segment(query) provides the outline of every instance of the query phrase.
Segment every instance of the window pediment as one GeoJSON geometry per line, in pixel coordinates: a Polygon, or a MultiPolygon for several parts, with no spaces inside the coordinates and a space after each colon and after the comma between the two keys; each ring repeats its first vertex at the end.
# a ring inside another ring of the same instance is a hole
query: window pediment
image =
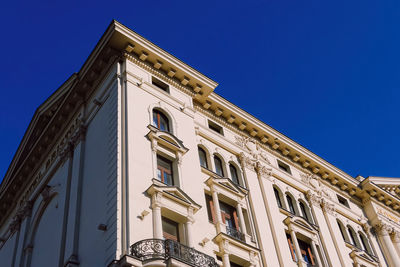
{"type": "Polygon", "coordinates": [[[315,235],[318,230],[316,226],[312,225],[304,219],[301,217],[290,215],[284,220],[285,226],[286,224],[289,228],[292,227],[296,229],[296,231],[300,232],[304,232],[315,235]]]}
{"type": "Polygon", "coordinates": [[[155,196],[162,199],[163,198],[167,198],[173,200],[173,201],[178,203],[178,204],[187,208],[192,208],[194,213],[196,213],[201,207],[201,205],[197,204],[194,200],[187,195],[183,190],[178,187],[174,186],[168,186],[159,184],[159,181],[153,179],[153,183],[146,191],[147,194],[152,197],[155,196]]]}
{"type": "Polygon", "coordinates": [[[226,191],[232,194],[241,199],[245,197],[247,195],[248,191],[247,189],[240,187],[234,183],[233,183],[231,179],[227,178],[219,178],[211,176],[209,179],[207,179],[205,183],[209,186],[212,187],[212,186],[216,187],[220,189],[219,191],[226,191]]]}
{"type": "Polygon", "coordinates": [[[152,125],[147,125],[150,130],[150,132],[146,135],[152,142],[153,149],[156,146],[160,145],[176,152],[180,152],[181,154],[185,154],[189,149],[184,146],[182,141],[177,138],[177,137],[170,133],[165,131],[162,131],[152,125]]]}
{"type": "Polygon", "coordinates": [[[355,263],[361,264],[365,264],[368,266],[378,266],[378,264],[379,260],[377,258],[373,257],[365,252],[363,251],[357,250],[359,249],[354,248],[350,254],[349,254],[355,263]]]}

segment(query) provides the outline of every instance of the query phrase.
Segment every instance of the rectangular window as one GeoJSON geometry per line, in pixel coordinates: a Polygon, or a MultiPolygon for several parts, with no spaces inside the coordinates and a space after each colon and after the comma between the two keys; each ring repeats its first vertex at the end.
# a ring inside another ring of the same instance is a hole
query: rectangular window
{"type": "Polygon", "coordinates": [[[307,266],[315,266],[315,258],[312,252],[312,250],[310,244],[298,239],[298,241],[300,249],[303,259],[307,264],[307,266]]]}
{"type": "Polygon", "coordinates": [[[224,135],[223,130],[223,128],[219,125],[209,120],[208,123],[208,125],[209,129],[210,129],[222,135],[224,135]]]}
{"type": "Polygon", "coordinates": [[[213,202],[212,199],[212,197],[206,194],[205,196],[207,207],[207,212],[209,221],[215,223],[216,221],[213,202]]]}
{"type": "Polygon", "coordinates": [[[173,180],[173,176],[172,161],[169,160],[161,156],[157,155],[157,175],[159,180],[164,183],[168,185],[174,185],[173,180]]]}
{"type": "Polygon", "coordinates": [[[343,197],[339,195],[337,195],[338,201],[339,203],[349,208],[349,204],[347,200],[348,199],[346,199],[343,197]]]}
{"type": "Polygon", "coordinates": [[[169,93],[169,85],[154,77],[152,77],[152,84],[154,85],[160,89],[168,93],[169,93]]]}
{"type": "Polygon", "coordinates": [[[171,220],[164,217],[162,217],[162,222],[163,236],[166,240],[167,239],[173,240],[179,242],[179,224],[171,220]]]}
{"type": "Polygon", "coordinates": [[[291,171],[289,165],[288,165],[284,163],[279,160],[277,160],[279,169],[280,169],[290,174],[291,174],[291,171]]]}
{"type": "Polygon", "coordinates": [[[286,234],[287,239],[288,243],[292,258],[293,261],[297,261],[295,249],[295,247],[293,243],[290,235],[288,234],[286,234]]]}

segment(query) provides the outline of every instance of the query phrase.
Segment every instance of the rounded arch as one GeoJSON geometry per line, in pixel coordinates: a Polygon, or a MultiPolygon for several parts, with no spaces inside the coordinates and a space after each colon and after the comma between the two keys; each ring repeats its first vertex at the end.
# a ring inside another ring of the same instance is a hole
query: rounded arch
{"type": "Polygon", "coordinates": [[[284,197],[282,191],[277,185],[273,185],[274,194],[277,202],[278,207],[280,208],[287,209],[284,199],[284,197]]]}
{"type": "Polygon", "coordinates": [[[241,186],[243,186],[243,179],[241,170],[237,163],[231,160],[231,161],[228,162],[229,168],[229,174],[232,181],[237,184],[241,186]]]}
{"type": "Polygon", "coordinates": [[[313,223],[313,219],[309,205],[304,200],[300,198],[301,199],[298,199],[300,209],[301,213],[301,215],[304,219],[310,223],[313,223]]]}
{"type": "Polygon", "coordinates": [[[368,239],[364,233],[360,231],[358,232],[362,247],[362,249],[368,253],[368,254],[373,255],[373,252],[368,239]]]}
{"type": "Polygon", "coordinates": [[[198,144],[198,154],[200,162],[200,166],[206,168],[206,169],[210,169],[211,168],[210,155],[209,151],[206,146],[205,146],[202,144],[198,144]],[[203,154],[204,152],[204,156],[203,154]]]}
{"type": "Polygon", "coordinates": [[[358,248],[362,249],[361,248],[361,245],[356,233],[356,231],[349,225],[347,225],[347,227],[351,243],[358,248]]]}
{"type": "MultiPolygon", "coordinates": [[[[49,263],[52,264],[52,261],[56,266],[58,263],[58,255],[59,247],[58,237],[55,232],[48,228],[51,227],[59,227],[60,232],[61,234],[62,215],[57,213],[61,212],[61,209],[58,209],[58,204],[55,204],[54,209],[50,210],[50,204],[54,203],[59,195],[58,192],[49,192],[49,194],[43,197],[31,221],[27,237],[27,246],[28,248],[26,256],[26,267],[49,263]],[[54,250],[51,256],[43,258],[42,256],[47,254],[48,250],[54,250]],[[47,231],[52,231],[51,235],[45,235],[47,231]],[[44,250],[46,250],[46,254],[42,254],[44,250]],[[55,222],[54,220],[59,220],[59,222],[55,222]]],[[[48,188],[44,190],[52,190],[48,188]]]]}
{"type": "Polygon", "coordinates": [[[214,153],[213,155],[214,167],[215,168],[214,172],[222,177],[225,177],[227,172],[226,167],[226,162],[221,154],[217,153],[214,153]]]}
{"type": "Polygon", "coordinates": [[[338,219],[337,218],[337,223],[339,228],[344,241],[350,243],[350,240],[348,235],[346,231],[346,229],[343,223],[338,219]]]}
{"type": "Polygon", "coordinates": [[[287,192],[285,193],[286,197],[287,207],[290,212],[296,215],[298,215],[300,214],[298,210],[297,203],[297,202],[294,196],[289,192],[287,192]]]}
{"type": "Polygon", "coordinates": [[[159,103],[155,103],[149,106],[148,110],[149,116],[149,124],[156,126],[153,122],[153,111],[156,110],[160,111],[162,113],[168,118],[169,122],[168,127],[169,125],[169,132],[174,135],[177,136],[177,131],[178,127],[176,119],[173,115],[168,109],[162,102],[157,102],[159,103]]]}

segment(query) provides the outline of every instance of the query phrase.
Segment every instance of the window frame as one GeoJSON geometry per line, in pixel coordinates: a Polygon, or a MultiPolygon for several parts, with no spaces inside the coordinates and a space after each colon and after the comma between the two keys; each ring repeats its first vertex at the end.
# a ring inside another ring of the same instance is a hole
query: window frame
{"type": "Polygon", "coordinates": [[[174,186],[175,185],[174,176],[174,162],[171,160],[159,154],[157,154],[157,177],[161,182],[170,186],[174,186]],[[165,163],[169,164],[170,168],[170,170],[169,170],[161,165],[159,164],[159,160],[164,161],[164,163],[165,163]],[[168,183],[168,181],[165,181],[164,173],[165,173],[170,175],[171,183],[168,183]],[[160,171],[160,177],[158,177],[158,171],[160,171]],[[170,173],[167,172],[169,171],[170,173]]]}
{"type": "Polygon", "coordinates": [[[222,177],[225,177],[224,169],[223,165],[224,167],[224,162],[219,156],[215,155],[214,154],[214,159],[213,159],[214,161],[215,173],[222,177]],[[220,174],[217,170],[217,160],[220,165],[220,168],[221,172],[220,174]]]}
{"type": "Polygon", "coordinates": [[[152,112],[152,125],[156,127],[158,130],[170,133],[172,134],[172,131],[169,118],[165,113],[160,110],[155,108],[152,112]],[[166,128],[164,131],[161,127],[161,119],[163,119],[166,126],[166,128]]]}

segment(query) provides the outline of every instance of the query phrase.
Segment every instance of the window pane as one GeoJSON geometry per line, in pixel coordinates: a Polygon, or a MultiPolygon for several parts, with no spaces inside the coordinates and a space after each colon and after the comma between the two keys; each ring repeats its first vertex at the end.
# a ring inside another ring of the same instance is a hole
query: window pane
{"type": "Polygon", "coordinates": [[[282,208],[282,205],[279,193],[277,189],[275,188],[274,187],[274,192],[277,203],[279,208],[282,208]]]}
{"type": "Polygon", "coordinates": [[[222,164],[221,158],[220,160],[217,156],[214,156],[215,169],[216,167],[215,171],[217,174],[223,177],[224,176],[222,164]]]}
{"type": "Polygon", "coordinates": [[[169,121],[167,117],[161,112],[157,110],[154,110],[153,113],[153,125],[162,131],[168,131],[169,133],[169,121]]]}
{"type": "Polygon", "coordinates": [[[201,148],[198,148],[199,157],[200,161],[200,165],[205,168],[208,168],[207,159],[205,151],[201,148]]]}
{"type": "Polygon", "coordinates": [[[230,165],[230,171],[232,180],[234,183],[239,185],[239,181],[237,171],[235,167],[231,164],[230,165]]]}
{"type": "Polygon", "coordinates": [[[294,214],[295,214],[295,211],[292,199],[290,196],[286,196],[289,207],[289,211],[294,214]]]}
{"type": "Polygon", "coordinates": [[[179,241],[179,232],[178,223],[163,217],[162,220],[162,225],[164,238],[173,240],[178,241],[179,241]]]}

